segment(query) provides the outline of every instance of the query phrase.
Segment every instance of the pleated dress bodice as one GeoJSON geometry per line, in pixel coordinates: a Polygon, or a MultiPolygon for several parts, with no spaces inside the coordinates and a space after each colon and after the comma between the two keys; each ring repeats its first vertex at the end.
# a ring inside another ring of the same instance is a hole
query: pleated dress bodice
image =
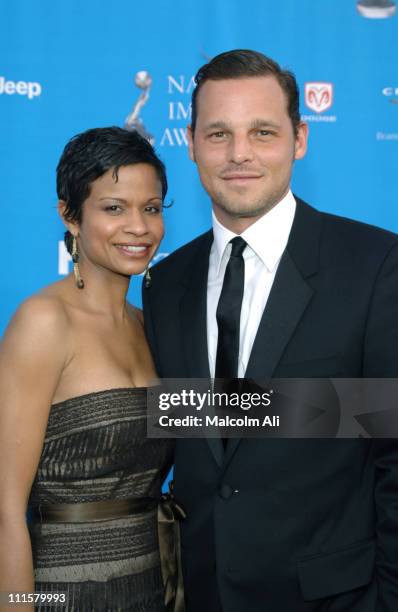
{"type": "MultiPolygon", "coordinates": [[[[161,485],[171,466],[173,454],[173,442],[168,440],[146,438],[146,388],[121,388],[95,392],[66,400],[51,406],[42,452],[30,496],[29,504],[36,507],[42,504],[68,504],[132,498],[160,497],[161,485]]],[[[68,598],[67,611],[101,612],[129,610],[133,612],[159,612],[163,610],[163,589],[159,557],[156,508],[120,518],[80,523],[57,523],[34,521],[30,525],[35,574],[36,588],[39,592],[58,591],[67,592],[68,598]]]]}

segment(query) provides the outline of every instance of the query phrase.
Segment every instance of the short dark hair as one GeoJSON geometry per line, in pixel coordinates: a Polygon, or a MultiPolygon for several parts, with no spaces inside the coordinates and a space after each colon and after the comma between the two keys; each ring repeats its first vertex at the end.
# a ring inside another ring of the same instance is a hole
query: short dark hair
{"type": "MultiPolygon", "coordinates": [[[[83,213],[83,203],[89,197],[92,183],[112,168],[116,182],[118,179],[118,171],[120,167],[142,163],[151,165],[155,170],[162,187],[162,198],[165,198],[167,191],[167,180],[165,166],[156,154],[150,143],[135,131],[130,131],[117,127],[108,127],[90,129],[73,137],[67,144],[64,149],[56,169],[56,182],[58,198],[66,203],[64,216],[67,221],[81,222],[83,213]]],[[[65,235],[65,243],[69,252],[71,252],[71,234],[67,231],[65,235]]]]}
{"type": "Polygon", "coordinates": [[[195,129],[198,111],[198,93],[205,82],[209,80],[218,80],[265,76],[274,76],[286,95],[287,101],[287,111],[292,123],[294,133],[297,134],[298,126],[301,120],[299,109],[299,91],[294,74],[287,70],[283,70],[277,62],[261,53],[253,50],[237,49],[221,53],[197,70],[195,78],[196,86],[192,93],[192,113],[191,126],[193,133],[195,129]]]}

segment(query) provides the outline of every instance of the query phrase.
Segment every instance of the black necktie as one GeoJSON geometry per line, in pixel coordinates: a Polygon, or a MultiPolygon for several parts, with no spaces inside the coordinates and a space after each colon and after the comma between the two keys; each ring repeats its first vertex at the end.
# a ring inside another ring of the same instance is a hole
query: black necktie
{"type": "Polygon", "coordinates": [[[222,288],[217,308],[216,315],[218,327],[218,338],[215,373],[215,378],[232,379],[238,376],[239,341],[240,333],[240,317],[244,288],[244,265],[243,252],[246,246],[246,242],[239,236],[231,240],[232,249],[229,261],[226,269],[222,288]]]}

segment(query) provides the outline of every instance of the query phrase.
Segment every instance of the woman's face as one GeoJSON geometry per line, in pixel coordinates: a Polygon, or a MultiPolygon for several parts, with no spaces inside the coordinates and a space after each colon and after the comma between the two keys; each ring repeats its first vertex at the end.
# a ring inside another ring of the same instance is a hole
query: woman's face
{"type": "Polygon", "coordinates": [[[128,276],[142,273],[154,255],[164,234],[162,214],[162,188],[155,169],[150,165],[144,163],[119,167],[118,180],[113,177],[113,168],[92,183],[90,195],[83,204],[82,220],[78,228],[79,232],[78,243],[80,264],[86,268],[90,265],[128,276]]]}

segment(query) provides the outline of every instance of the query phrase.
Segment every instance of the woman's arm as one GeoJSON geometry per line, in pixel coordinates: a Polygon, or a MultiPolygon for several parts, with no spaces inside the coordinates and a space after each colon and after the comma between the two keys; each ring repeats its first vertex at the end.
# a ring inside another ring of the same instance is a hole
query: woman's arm
{"type": "MultiPolygon", "coordinates": [[[[0,592],[22,591],[27,593],[34,592],[34,583],[31,545],[25,517],[29,495],[40,457],[51,403],[65,364],[67,329],[67,318],[61,305],[56,299],[38,296],[23,304],[14,317],[0,346],[0,592]]],[[[15,606],[0,605],[0,612],[13,611],[15,606]]]]}

